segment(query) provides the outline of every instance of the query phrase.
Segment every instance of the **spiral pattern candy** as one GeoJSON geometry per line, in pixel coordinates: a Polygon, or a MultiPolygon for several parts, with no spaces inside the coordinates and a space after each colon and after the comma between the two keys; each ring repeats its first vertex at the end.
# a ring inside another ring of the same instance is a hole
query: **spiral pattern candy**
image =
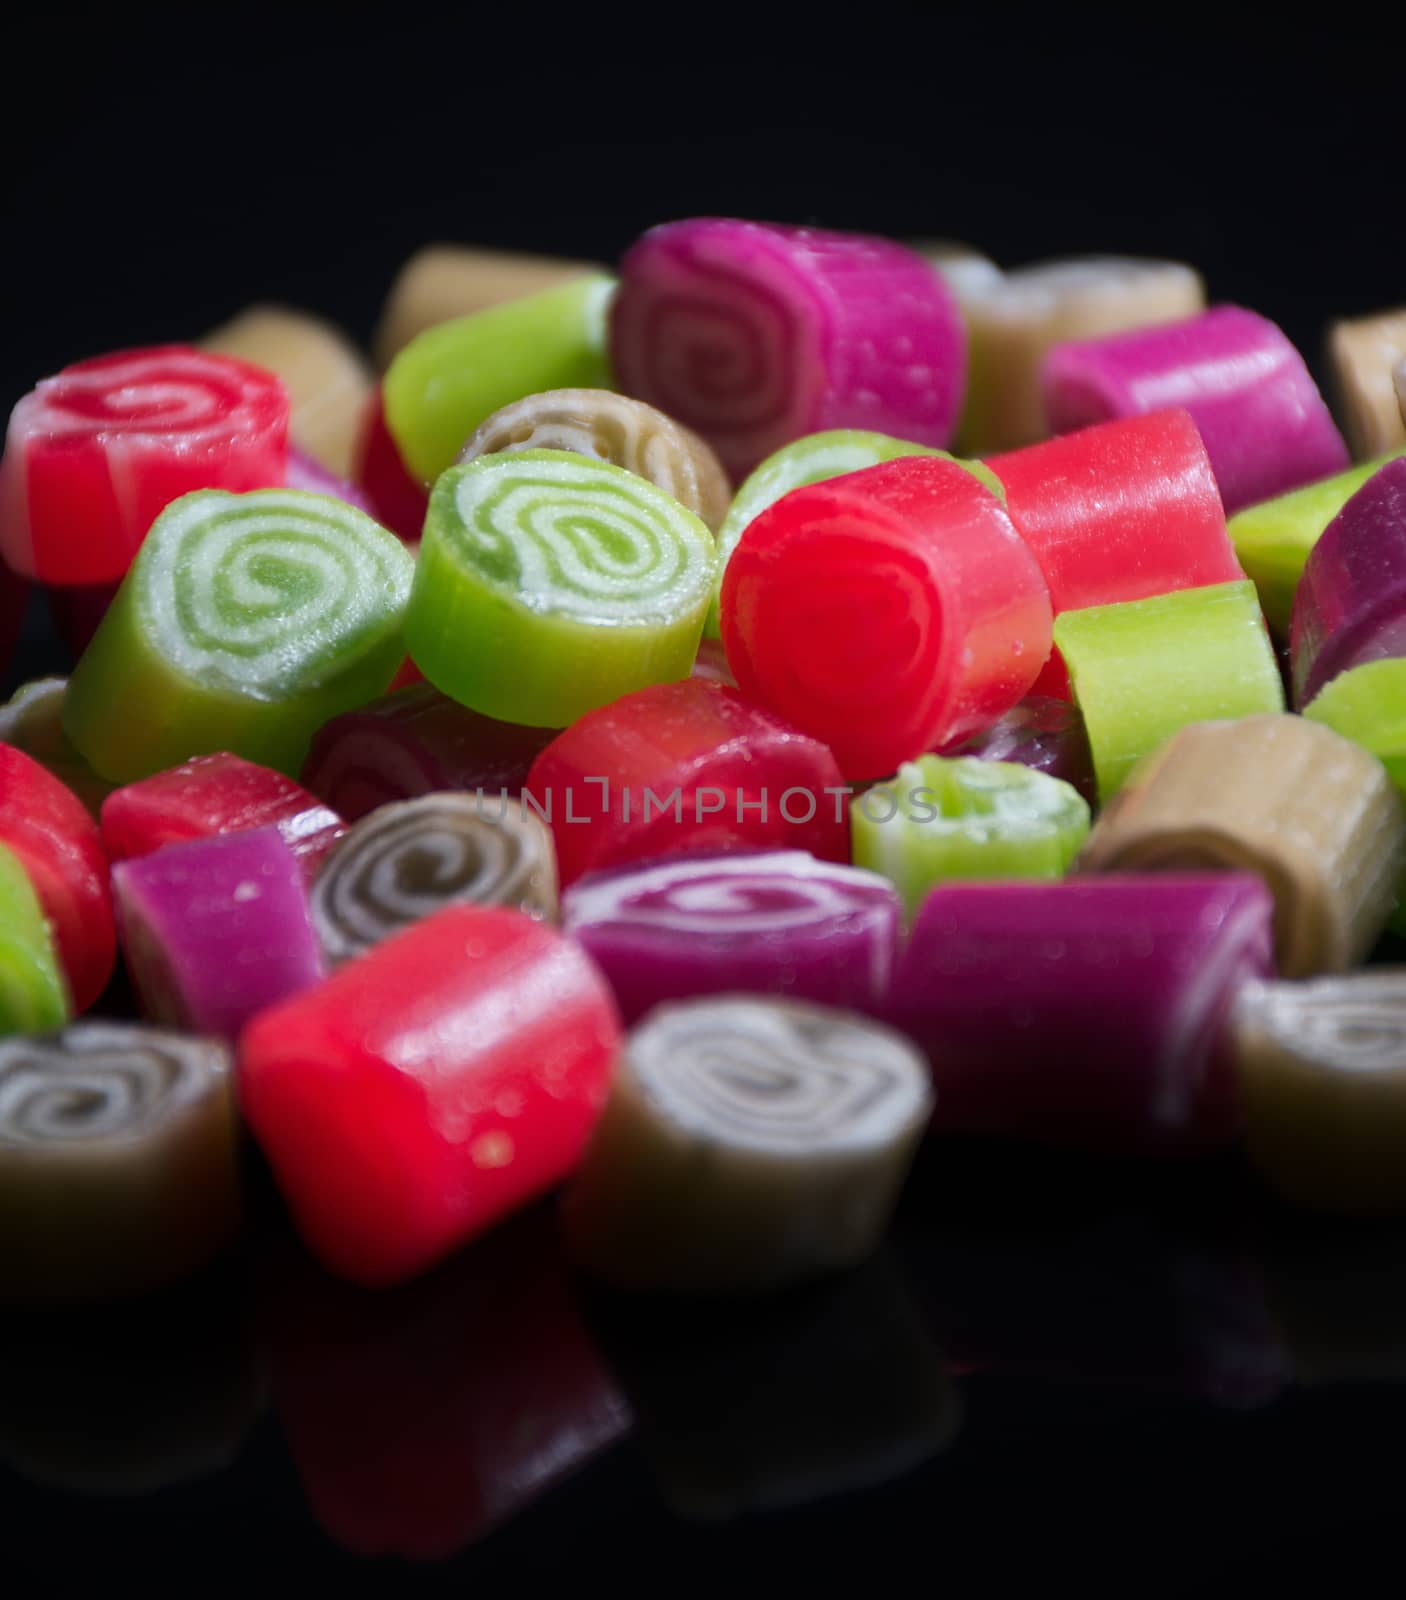
{"type": "Polygon", "coordinates": [[[78,1023],[57,1034],[0,1041],[0,1294],[82,1296],[144,1288],[188,1270],[217,1252],[238,1228],[238,1143],[228,1052],[216,1043],[130,1023],[78,1023]]]}
{"type": "Polygon", "coordinates": [[[443,473],[433,490],[407,621],[409,652],[429,680],[464,704],[502,721],[562,728],[586,712],[639,688],[688,676],[696,653],[715,572],[714,540],[700,520],[650,483],[617,466],[565,452],[535,450],[486,457],[443,473]]]}
{"type": "Polygon", "coordinates": [[[857,1263],[873,1249],[885,1226],[933,1103],[927,1068],[910,1044],[879,1024],[822,1007],[740,995],[661,1007],[631,1033],[601,1122],[567,1199],[568,1240],[577,1259],[600,1277],[630,1287],[702,1292],[768,1289],[857,1263]]]}
{"type": "Polygon", "coordinates": [[[323,867],[310,899],[313,923],[329,963],[345,961],[452,902],[512,907],[549,920],[557,913],[555,865],[550,832],[536,816],[505,796],[435,794],[378,809],[354,827],[323,867]]]}
{"type": "Polygon", "coordinates": [[[227,751],[295,775],[314,731],[327,719],[384,691],[402,658],[401,624],[414,562],[397,538],[345,502],[297,491],[272,489],[236,496],[213,490],[182,497],[158,518],[91,645],[70,679],[64,725],[77,748],[103,776],[126,783],[179,764],[193,755],[227,751]]]}
{"type": "Polygon", "coordinates": [[[18,571],[55,585],[96,585],[120,581],[155,517],[175,498],[204,487],[243,490],[283,481],[287,452],[288,398],[275,375],[241,360],[175,345],[121,352],[80,362],[45,380],[17,404],[11,416],[0,474],[0,554],[18,571]]]}

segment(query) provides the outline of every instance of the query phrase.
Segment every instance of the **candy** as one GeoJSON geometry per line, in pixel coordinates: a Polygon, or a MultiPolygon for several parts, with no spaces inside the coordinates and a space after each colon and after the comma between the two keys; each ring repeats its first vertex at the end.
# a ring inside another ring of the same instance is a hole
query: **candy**
{"type": "Polygon", "coordinates": [[[323,972],[319,947],[310,920],[302,868],[275,826],[187,841],[114,866],[112,877],[127,968],[150,1020],[235,1042],[243,1023],[263,1010],[319,981],[323,972]]]}
{"type": "Polygon", "coordinates": [[[50,926],[76,1011],[86,1010],[100,995],[113,971],[115,938],[107,861],[96,826],[81,802],[41,765],[16,748],[0,744],[0,842],[14,852],[28,874],[50,926]]]}
{"type": "Polygon", "coordinates": [[[933,1105],[925,1064],[904,1040],[876,1023],[817,1006],[734,996],[663,1006],[630,1034],[604,1114],[564,1202],[566,1237],[573,1257],[591,1272],[623,1287],[693,1293],[723,1293],[772,1289],[855,1264],[873,1251],[883,1232],[933,1105]]]}
{"type": "Polygon", "coordinates": [[[690,851],[789,846],[824,860],[847,861],[849,846],[845,804],[850,794],[828,749],[725,686],[693,679],[632,694],[580,720],[549,744],[533,764],[524,795],[554,831],[560,884],[564,888],[588,871],[690,851]]]}
{"type": "Polygon", "coordinates": [[[385,423],[383,395],[379,384],[366,411],[358,444],[353,476],[369,501],[375,518],[408,543],[416,544],[420,539],[428,503],[428,487],[423,481],[411,475],[385,423]]]}
{"type": "Polygon", "coordinates": [[[907,916],[913,917],[930,888],[944,879],[1023,877],[1053,879],[1063,876],[1089,833],[1090,805],[1067,783],[1019,764],[971,758],[945,758],[931,754],[900,767],[896,780],[870,789],[850,804],[854,862],[889,877],[899,889],[907,916]]]}
{"type": "Polygon", "coordinates": [[[420,683],[326,722],[315,736],[302,771],[303,782],[342,816],[353,822],[382,805],[444,790],[482,791],[491,796],[519,797],[534,759],[556,735],[553,731],[499,722],[463,707],[430,685],[420,683]]]}
{"type": "Polygon", "coordinates": [[[1054,623],[1054,639],[1070,671],[1076,701],[1083,716],[1093,756],[1101,801],[1107,804],[1139,760],[1188,723],[1282,710],[1283,684],[1252,583],[1243,581],[1190,589],[1146,599],[1065,612],[1054,623]]]}
{"type": "Polygon", "coordinates": [[[254,305],[200,340],[204,349],[271,370],[282,380],[289,398],[289,434],[291,442],[335,475],[345,476],[350,469],[355,439],[371,387],[371,377],[360,354],[338,329],[317,317],[278,305],[254,305]]]}
{"type": "Polygon", "coordinates": [[[605,316],[615,281],[606,275],[594,275],[430,328],[401,350],[390,364],[382,384],[385,418],[392,438],[410,473],[428,483],[449,467],[478,426],[501,407],[529,395],[555,389],[608,387],[609,372],[605,350],[605,316]]]}
{"type": "Polygon", "coordinates": [[[1406,307],[1358,319],[1337,321],[1329,332],[1328,351],[1333,367],[1333,384],[1349,445],[1358,459],[1406,447],[1406,418],[1398,404],[1392,371],[1406,358],[1406,307]]]}
{"type": "Polygon", "coordinates": [[[18,856],[0,843],[0,1036],[13,1033],[30,1033],[61,1026],[69,1017],[68,987],[57,960],[52,939],[38,897],[18,856]]]}
{"type": "Polygon", "coordinates": [[[1245,309],[1224,304],[1179,322],[1055,346],[1043,366],[1043,389],[1053,430],[1062,433],[1103,421],[1179,406],[1189,412],[1203,436],[1227,514],[1344,469],[1350,464],[1347,449],[1299,353],[1275,324],[1245,309]]]}
{"type": "Polygon", "coordinates": [[[940,272],[967,316],[970,302],[978,296],[997,287],[1005,276],[994,261],[971,246],[955,240],[910,240],[907,244],[940,272]]]}
{"type": "Polygon", "coordinates": [[[1241,869],[1259,873],[1274,894],[1277,965],[1286,978],[1343,970],[1361,961],[1386,922],[1406,860],[1406,814],[1379,761],[1324,726],[1285,714],[1185,726],[1144,762],[1097,822],[1079,865],[1090,871],[1241,869]]]}
{"type": "Polygon", "coordinates": [[[927,1051],[934,1072],[938,1129],[985,1132],[1125,1152],[1180,1152],[1223,1140],[1236,1129],[1233,1085],[1222,1045],[1227,1014],[1241,985],[1270,971],[1272,903],[1263,885],[1247,873],[1078,877],[1060,882],[943,883],[931,893],[918,916],[896,978],[891,1016],[927,1051]]]}
{"type": "Polygon", "coordinates": [[[575,1164],[604,1103],[619,1031],[606,986],[584,954],[546,925],[515,911],[452,905],[375,947],[316,987],[258,1016],[241,1039],[239,1091],[243,1113],[269,1160],[303,1237],[330,1270],[373,1287],[410,1278],[559,1181],[575,1164]]]}
{"type": "Polygon", "coordinates": [[[1304,707],[1338,674],[1371,661],[1406,656],[1406,459],[1405,455],[1380,468],[1347,502],[1310,552],[1295,598],[1290,633],[1291,662],[1296,703],[1304,707]]]}
{"type": "Polygon", "coordinates": [[[972,287],[960,295],[970,334],[970,380],[960,430],[962,449],[976,454],[1015,449],[1047,438],[1050,429],[1040,385],[1040,367],[1047,350],[1064,340],[1087,338],[1193,315],[1204,307],[1204,289],[1198,273],[1178,262],[1095,256],[1035,263],[998,276],[993,283],[972,287]]]}
{"type": "Polygon", "coordinates": [[[410,654],[429,680],[473,709],[506,721],[558,728],[630,691],[689,675],[713,586],[716,556],[712,536],[699,520],[655,486],[619,467],[566,452],[534,450],[487,457],[444,473],[434,488],[405,626],[410,654]]]}
{"type": "Polygon", "coordinates": [[[1406,658],[1398,657],[1353,667],[1333,678],[1304,709],[1305,719],[1320,722],[1379,757],[1398,790],[1406,796],[1406,658]]]}
{"type": "Polygon", "coordinates": [[[0,1295],[91,1296],[139,1290],[188,1272],[220,1251],[239,1227],[238,1135],[227,1052],[220,1044],[126,1023],[84,1021],[47,1037],[0,1040],[0,1295]]]}
{"type": "Polygon", "coordinates": [[[725,472],[712,449],[699,437],[650,406],[603,389],[565,389],[527,396],[495,412],[476,429],[458,456],[461,463],[499,452],[544,449],[573,452],[614,464],[651,481],[716,532],[728,510],[732,492],[725,472]]]}
{"type": "Polygon", "coordinates": [[[24,751],[72,791],[95,819],[104,800],[114,787],[99,777],[73,747],[62,727],[62,709],[67,686],[66,678],[51,677],[31,681],[17,689],[9,702],[0,707],[0,741],[24,751]]]}
{"type": "Polygon", "coordinates": [[[399,272],[387,298],[374,342],[377,364],[383,368],[416,336],[436,325],[599,273],[599,266],[570,260],[452,245],[433,245],[416,252],[399,272]]]}
{"type": "Polygon", "coordinates": [[[945,755],[1017,763],[1068,783],[1092,806],[1097,794],[1089,742],[1081,714],[1067,699],[1031,695],[983,731],[941,752],[945,755]]]}
{"type": "Polygon", "coordinates": [[[620,264],[621,285],[611,315],[611,349],[620,389],[657,407],[706,438],[734,478],[742,478],[774,450],[805,434],[832,428],[870,429],[938,447],[949,443],[965,384],[966,338],[956,301],[940,275],[912,251],[877,237],[704,217],[655,227],[634,244],[620,264]]]}
{"type": "Polygon", "coordinates": [[[800,851],[774,851],[723,857],[693,856],[592,875],[574,885],[562,902],[563,927],[593,957],[610,983],[624,1022],[633,1023],[660,1001],[734,992],[766,993],[880,1014],[891,978],[899,932],[899,898],[890,884],[873,873],[820,861],[800,851]]]}
{"type": "Polygon", "coordinates": [[[329,498],[281,489],[236,495],[213,491],[187,495],[160,515],[102,625],[69,682],[64,711],[65,729],[80,751],[104,777],[127,782],[176,765],[193,755],[227,751],[292,774],[298,770],[313,732],[328,718],[382,693],[402,659],[401,625],[414,565],[400,541],[356,510],[329,498]]]}
{"type": "Polygon", "coordinates": [[[80,362],[43,381],[14,407],[0,467],[0,553],[16,570],[50,584],[107,584],[121,579],[154,519],[172,500],[204,487],[244,490],[284,480],[289,402],[281,382],[270,373],[240,361],[174,345],[116,353],[80,362]]]}
{"type": "Polygon", "coordinates": [[[343,819],[289,777],[227,753],[199,756],[175,768],[113,791],[104,802],[101,814],[102,842],[111,861],[142,857],[174,843],[275,826],[309,880],[346,831],[343,819]]]}
{"type": "Polygon", "coordinates": [[[1009,710],[1028,691],[1050,651],[1050,606],[1044,580],[999,500],[965,470],[949,460],[912,456],[791,492],[750,524],[728,564],[721,595],[723,645],[742,692],[826,742],[851,780],[885,776],[904,760],[968,736],[1009,710]]]}
{"type": "Polygon", "coordinates": [[[286,473],[283,486],[340,500],[374,518],[375,510],[369,495],[357,486],[299,450],[290,448],[286,473]]]}
{"type": "Polygon", "coordinates": [[[356,824],[319,873],[311,898],[311,917],[324,953],[332,965],[347,961],[409,925],[454,902],[510,907],[551,920],[558,910],[552,834],[538,817],[507,798],[445,792],[382,807],[356,824]]]}

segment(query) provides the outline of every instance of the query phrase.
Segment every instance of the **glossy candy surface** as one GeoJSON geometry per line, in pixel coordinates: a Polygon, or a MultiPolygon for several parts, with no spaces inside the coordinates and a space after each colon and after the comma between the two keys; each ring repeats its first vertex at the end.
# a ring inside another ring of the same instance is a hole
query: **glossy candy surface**
{"type": "Polygon", "coordinates": [[[1069,701],[1061,698],[1030,695],[988,728],[958,744],[944,749],[941,754],[957,757],[969,756],[984,760],[1017,763],[1069,783],[1091,805],[1096,801],[1096,784],[1088,738],[1080,711],[1069,701]]]}

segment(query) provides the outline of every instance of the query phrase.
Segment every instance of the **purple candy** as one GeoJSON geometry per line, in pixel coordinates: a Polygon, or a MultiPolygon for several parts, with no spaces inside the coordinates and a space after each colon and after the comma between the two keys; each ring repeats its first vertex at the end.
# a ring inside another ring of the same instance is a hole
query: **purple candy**
{"type": "Polygon", "coordinates": [[[562,923],[601,967],[612,986],[625,1023],[632,1023],[660,1001],[727,992],[769,993],[875,1014],[881,1011],[893,971],[900,925],[899,895],[887,879],[862,869],[822,862],[799,850],[737,855],[693,856],[594,874],[580,880],[562,899],[562,923]]]}
{"type": "Polygon", "coordinates": [[[1088,876],[1057,882],[948,883],[933,890],[919,913],[895,980],[890,1018],[928,1052],[937,1090],[936,1128],[1017,1136],[1128,1153],[1195,1148],[1223,1141],[1237,1131],[1238,1117],[1224,1032],[1229,1010],[1242,983],[1271,972],[1273,901],[1261,879],[1244,873],[1088,876]]]}
{"type": "Polygon", "coordinates": [[[360,488],[332,472],[312,457],[290,445],[284,486],[297,490],[321,494],[341,500],[375,519],[376,513],[370,501],[360,488]]]}
{"type": "Polygon", "coordinates": [[[1071,702],[1048,696],[1030,696],[985,730],[958,745],[940,752],[945,756],[968,757],[1021,764],[1068,782],[1094,807],[1097,803],[1097,791],[1089,743],[1081,714],[1071,702]]]}
{"type": "Polygon", "coordinates": [[[1054,432],[1063,433],[1097,423],[1181,406],[1191,414],[1204,440],[1227,514],[1345,469],[1350,461],[1348,450],[1298,351],[1275,324],[1248,310],[1226,304],[1176,322],[1055,346],[1046,357],[1041,376],[1045,402],[1054,432]]]}
{"type": "Polygon", "coordinates": [[[245,1021],[262,1009],[319,981],[323,974],[322,956],[309,916],[303,871],[277,828],[273,826],[165,847],[148,856],[116,864],[112,873],[121,938],[129,970],[147,1016],[156,1022],[234,1041],[245,1021]]]}
{"type": "Polygon", "coordinates": [[[1296,705],[1306,706],[1331,679],[1354,667],[1376,660],[1406,656],[1406,456],[1385,464],[1346,504],[1311,551],[1295,596],[1291,628],[1291,663],[1296,705]]]}

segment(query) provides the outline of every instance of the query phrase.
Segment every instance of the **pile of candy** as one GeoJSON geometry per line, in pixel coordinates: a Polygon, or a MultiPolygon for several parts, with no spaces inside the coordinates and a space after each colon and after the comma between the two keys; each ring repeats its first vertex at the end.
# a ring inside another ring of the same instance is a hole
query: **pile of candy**
{"type": "Polygon", "coordinates": [[[1353,457],[1299,354],[1275,325],[1238,306],[1205,307],[1200,278],[1182,264],[1089,258],[1002,272],[970,250],[706,218],[652,229],[610,274],[587,265],[432,249],[406,267],[381,325],[379,382],[340,334],[302,313],[258,307],[195,345],[123,351],[70,365],[14,406],[0,468],[4,619],[37,582],[78,658],[70,678],[27,684],[0,717],[0,1291],[63,1297],[148,1287],[213,1256],[240,1228],[239,1128],[253,1132],[305,1241],[332,1271],[366,1286],[404,1282],[565,1181],[564,1233],[576,1262],[616,1285],[699,1293],[770,1289],[860,1261],[875,1249],[924,1133],[977,1132],[1166,1158],[1234,1143],[1293,1201],[1346,1211],[1406,1209],[1406,973],[1358,971],[1399,905],[1406,846],[1406,311],[1336,328],[1329,346],[1353,457]],[[141,1020],[72,1021],[108,991],[119,948],[141,1020]]]}

